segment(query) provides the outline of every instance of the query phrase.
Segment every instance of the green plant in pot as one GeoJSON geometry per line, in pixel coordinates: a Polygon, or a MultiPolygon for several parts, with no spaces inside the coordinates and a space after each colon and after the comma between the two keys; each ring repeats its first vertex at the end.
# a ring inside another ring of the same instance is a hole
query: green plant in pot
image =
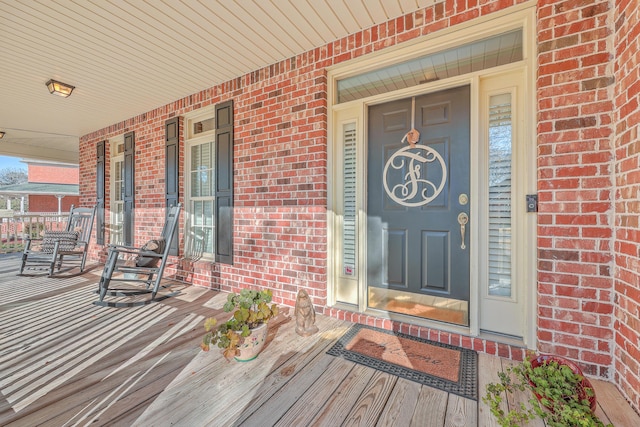
{"type": "Polygon", "coordinates": [[[600,427],[605,425],[594,413],[596,406],[595,393],[591,384],[576,365],[566,359],[554,356],[530,354],[523,362],[498,373],[499,382],[487,384],[486,393],[482,400],[489,406],[492,413],[502,427],[512,427],[521,426],[536,418],[543,419],[549,427],[600,427]],[[503,406],[508,394],[529,390],[534,394],[527,404],[521,403],[505,411],[503,406]]]}
{"type": "Polygon", "coordinates": [[[244,289],[239,293],[229,294],[226,302],[223,307],[224,312],[233,312],[231,318],[225,322],[219,324],[215,318],[209,318],[205,320],[204,326],[206,333],[200,347],[205,351],[209,351],[211,345],[216,345],[222,349],[225,357],[229,360],[233,358],[238,361],[247,361],[252,360],[257,356],[264,345],[267,335],[267,324],[270,319],[278,315],[278,306],[272,303],[272,292],[268,290],[256,290],[244,289]]]}

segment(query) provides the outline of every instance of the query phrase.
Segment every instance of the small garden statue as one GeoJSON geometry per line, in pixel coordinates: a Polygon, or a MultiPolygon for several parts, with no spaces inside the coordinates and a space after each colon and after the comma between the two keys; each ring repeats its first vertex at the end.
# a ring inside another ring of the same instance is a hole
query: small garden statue
{"type": "Polygon", "coordinates": [[[307,292],[302,288],[298,293],[296,301],[295,312],[296,328],[296,332],[298,335],[306,337],[318,332],[318,328],[314,325],[315,321],[315,313],[313,305],[307,292]]]}

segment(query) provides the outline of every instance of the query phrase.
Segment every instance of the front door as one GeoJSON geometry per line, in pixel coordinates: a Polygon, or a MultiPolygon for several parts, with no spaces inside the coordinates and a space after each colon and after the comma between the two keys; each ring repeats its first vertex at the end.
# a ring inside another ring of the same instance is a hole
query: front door
{"type": "Polygon", "coordinates": [[[470,87],[464,86],[438,92],[371,106],[368,113],[367,216],[367,276],[368,306],[373,308],[464,325],[469,325],[468,305],[470,292],[469,232],[474,223],[470,219],[470,87]]]}

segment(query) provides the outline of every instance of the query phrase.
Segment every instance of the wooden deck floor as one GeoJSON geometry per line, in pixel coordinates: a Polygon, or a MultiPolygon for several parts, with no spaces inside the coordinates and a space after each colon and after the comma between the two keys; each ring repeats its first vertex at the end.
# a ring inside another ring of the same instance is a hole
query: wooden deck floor
{"type": "MultiPolygon", "coordinates": [[[[147,306],[119,309],[94,306],[98,269],[80,276],[67,274],[54,278],[43,276],[17,277],[18,259],[14,256],[0,256],[0,425],[33,426],[110,425],[175,426],[308,426],[476,426],[495,425],[486,407],[482,404],[327,355],[326,351],[351,324],[333,318],[318,316],[316,324],[320,332],[304,339],[295,334],[293,321],[287,309],[271,324],[267,346],[257,360],[245,363],[228,362],[216,351],[205,353],[199,349],[204,318],[209,316],[224,317],[221,308],[226,295],[173,283],[169,292],[180,291],[180,295],[147,306]]],[[[610,383],[596,381],[596,389],[600,403],[598,413],[602,419],[622,427],[640,426],[640,420],[610,383]]],[[[484,394],[484,384],[497,378],[495,373],[511,362],[480,354],[480,394],[484,394]]]]}

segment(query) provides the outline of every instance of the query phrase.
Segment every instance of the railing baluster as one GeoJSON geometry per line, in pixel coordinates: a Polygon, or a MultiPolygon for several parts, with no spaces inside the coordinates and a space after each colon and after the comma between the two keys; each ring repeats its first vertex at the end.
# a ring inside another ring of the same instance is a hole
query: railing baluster
{"type": "Polygon", "coordinates": [[[61,215],[54,213],[39,213],[15,214],[9,210],[4,210],[0,209],[0,253],[20,252],[24,249],[25,237],[28,235],[33,238],[39,238],[44,230],[53,230],[60,231],[66,229],[66,224],[67,214],[61,215]]]}

